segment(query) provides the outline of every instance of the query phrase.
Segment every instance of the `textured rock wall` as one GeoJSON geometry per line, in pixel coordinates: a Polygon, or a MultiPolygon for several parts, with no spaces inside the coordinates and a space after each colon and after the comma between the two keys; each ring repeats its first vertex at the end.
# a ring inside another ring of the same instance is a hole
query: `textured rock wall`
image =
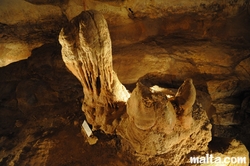
{"type": "Polygon", "coordinates": [[[66,21],[66,17],[64,17],[61,11],[60,7],[48,4],[42,5],[38,5],[32,4],[23,0],[1,0],[0,5],[0,45],[1,51],[0,55],[1,59],[0,62],[0,66],[4,66],[9,64],[20,60],[25,59],[30,56],[33,49],[42,45],[48,43],[56,42],[58,34],[61,28],[66,21]]]}
{"type": "Polygon", "coordinates": [[[82,8],[86,10],[93,9],[101,12],[106,18],[110,28],[111,37],[114,44],[125,43],[131,43],[143,40],[149,36],[158,35],[166,35],[178,33],[180,35],[199,38],[207,38],[234,39],[240,37],[249,38],[245,36],[249,33],[246,27],[249,27],[248,19],[244,12],[249,10],[249,4],[246,0],[234,1],[211,1],[207,0],[197,1],[190,1],[186,0],[181,2],[177,1],[149,1],[151,0],[141,1],[137,0],[135,1],[129,0],[103,1],[83,0],[85,1],[75,0],[70,0],[66,6],[65,4],[64,13],[70,19],[77,15],[81,12],[82,8]]]}
{"type": "Polygon", "coordinates": [[[129,97],[129,94],[124,86],[121,84],[113,70],[112,57],[111,42],[106,22],[103,16],[99,13],[95,11],[87,11],[82,13],[71,21],[68,26],[62,29],[59,38],[60,43],[62,46],[62,53],[63,59],[67,67],[79,80],[82,84],[83,88],[84,97],[82,109],[85,113],[88,122],[93,126],[93,130],[101,129],[107,133],[113,133],[120,117],[120,115],[124,113],[124,109],[125,103],[129,97]]]}
{"type": "Polygon", "coordinates": [[[222,40],[244,41],[249,39],[249,2],[244,0],[232,1],[212,1],[208,0],[196,1],[191,1],[187,0],[183,1],[152,1],[148,0],[144,1],[120,0],[113,1],[83,0],[2,0],[0,3],[0,37],[1,57],[0,66],[4,66],[12,62],[24,59],[30,56],[31,50],[45,43],[55,42],[62,26],[68,21],[79,14],[84,10],[89,10],[93,9],[102,13],[108,22],[112,40],[115,45],[134,43],[142,40],[150,36],[159,35],[165,35],[178,34],[179,36],[208,39],[214,38],[222,40]]]}
{"type": "Polygon", "coordinates": [[[207,109],[210,118],[212,114],[217,113],[211,118],[213,119],[212,123],[219,125],[240,125],[244,120],[244,115],[247,111],[246,106],[241,107],[244,97],[246,102],[249,95],[250,85],[249,68],[247,64],[250,54],[249,43],[242,43],[234,44],[229,41],[227,42],[215,42],[208,40],[198,40],[182,38],[177,38],[176,36],[168,37],[158,37],[150,38],[142,43],[139,43],[123,47],[114,48],[114,68],[122,82],[129,85],[134,83],[141,77],[147,73],[152,72],[159,72],[170,73],[175,76],[177,80],[183,80],[188,77],[193,79],[196,84],[203,92],[207,92],[211,96],[212,105],[211,109],[207,109]]]}

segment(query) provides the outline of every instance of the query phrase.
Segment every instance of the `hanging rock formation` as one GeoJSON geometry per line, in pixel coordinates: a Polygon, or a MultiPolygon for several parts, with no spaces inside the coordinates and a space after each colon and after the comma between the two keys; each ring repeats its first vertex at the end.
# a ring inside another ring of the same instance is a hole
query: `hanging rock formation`
{"type": "Polygon", "coordinates": [[[62,52],[63,60],[68,68],[80,81],[83,87],[84,98],[82,108],[86,116],[88,122],[93,126],[93,130],[101,129],[107,133],[113,133],[116,125],[118,124],[118,120],[125,110],[125,104],[129,96],[129,94],[125,87],[121,84],[113,70],[112,63],[112,58],[111,41],[106,21],[102,15],[95,11],[87,11],[82,13],[71,21],[68,26],[62,29],[59,37],[59,41],[62,46],[62,52]]]}

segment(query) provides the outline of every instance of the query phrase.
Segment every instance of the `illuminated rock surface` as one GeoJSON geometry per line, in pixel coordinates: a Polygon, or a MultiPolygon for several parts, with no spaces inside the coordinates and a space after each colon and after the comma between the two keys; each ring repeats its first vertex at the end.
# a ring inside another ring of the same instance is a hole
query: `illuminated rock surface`
{"type": "MultiPolygon", "coordinates": [[[[81,110],[83,96],[82,85],[66,68],[61,58],[61,48],[58,43],[58,36],[61,29],[68,21],[82,12],[82,10],[94,9],[102,13],[107,21],[113,45],[113,67],[120,80],[132,92],[138,79],[148,73],[157,72],[171,74],[172,82],[168,82],[166,86],[156,83],[152,86],[145,85],[155,94],[158,102],[169,103],[160,98],[161,90],[175,95],[178,88],[186,78],[192,78],[196,89],[197,97],[194,106],[205,110],[212,125],[212,140],[209,144],[209,150],[216,150],[208,153],[217,154],[221,156],[233,156],[232,153],[249,156],[246,149],[250,149],[249,93],[250,89],[249,51],[250,3],[244,0],[234,1],[169,1],[170,3],[160,1],[141,1],[69,0],[1,0],[0,5],[0,66],[6,66],[0,68],[0,165],[120,165],[144,165],[148,163],[158,165],[165,165],[167,153],[152,157],[154,154],[165,153],[166,149],[151,151],[147,149],[144,153],[152,154],[149,160],[140,149],[141,145],[135,141],[138,137],[135,133],[141,134],[141,140],[146,132],[153,125],[150,137],[141,141],[145,143],[154,138],[161,138],[152,131],[162,131],[170,135],[174,124],[181,126],[179,116],[174,123],[174,114],[170,111],[159,122],[152,117],[138,118],[140,114],[134,114],[129,110],[129,114],[137,119],[135,124],[130,122],[127,113],[122,118],[122,123],[139,127],[143,126],[143,131],[128,127],[129,135],[123,134],[134,143],[130,144],[124,138],[121,143],[121,137],[106,135],[97,130],[93,133],[100,139],[94,146],[90,146],[82,136],[80,132],[82,123],[86,118],[81,110]],[[230,147],[228,139],[234,138],[244,143],[237,143],[230,147]],[[172,117],[173,121],[169,121],[168,117],[172,117]],[[169,124],[160,126],[157,124],[169,124]],[[220,142],[215,140],[221,138],[220,142]]],[[[111,132],[120,120],[116,121],[107,128],[111,132]]],[[[185,166],[189,164],[189,153],[185,159],[181,159],[185,166]]],[[[180,155],[189,152],[184,150],[180,155]]],[[[171,101],[175,109],[175,101],[171,101]]],[[[159,108],[155,117],[159,116],[159,108]]],[[[158,145],[165,141],[159,140],[158,145]]],[[[194,123],[196,123],[196,119],[193,115],[194,123]]],[[[119,113],[125,112],[124,108],[119,113]]],[[[207,152],[202,152],[201,156],[207,152]]]]}
{"type": "Polygon", "coordinates": [[[59,38],[60,43],[62,46],[62,54],[64,62],[69,69],[79,80],[82,84],[83,88],[84,97],[82,109],[86,116],[88,122],[93,126],[93,130],[101,129],[107,133],[113,133],[121,115],[124,113],[125,104],[129,96],[129,94],[125,87],[119,81],[115,72],[113,71],[112,58],[111,42],[108,29],[107,24],[103,16],[99,13],[95,11],[86,11],[88,12],[83,12],[78,16],[74,18],[68,26],[62,29],[59,38]]]}
{"type": "Polygon", "coordinates": [[[0,56],[0,66],[5,66],[13,62],[28,58],[31,54],[31,51],[35,48],[42,46],[43,44],[55,42],[55,38],[66,20],[62,13],[60,7],[49,4],[47,5],[38,5],[32,4],[24,0],[1,0],[0,5],[0,47],[1,51],[0,56]]]}
{"type": "Polygon", "coordinates": [[[140,78],[127,103],[127,114],[125,114],[118,129],[118,135],[121,135],[123,148],[128,149],[138,157],[138,160],[146,165],[180,165],[184,160],[186,155],[192,151],[199,152],[208,150],[208,144],[211,140],[211,125],[206,114],[206,112],[198,102],[208,102],[206,101],[198,101],[194,104],[196,97],[195,89],[193,89],[191,100],[187,98],[187,94],[180,92],[186,92],[190,90],[188,86],[186,86],[188,79],[176,93],[175,101],[167,98],[167,96],[175,96],[174,89],[169,89],[166,87],[173,87],[172,82],[175,81],[171,76],[158,73],[148,74],[144,77],[140,78]],[[183,112],[178,114],[178,108],[181,104],[182,103],[191,102],[187,108],[190,110],[188,115],[183,112]],[[156,86],[157,84],[166,86],[162,87],[156,86]],[[181,102],[180,98],[184,99],[181,102]]]}
{"type": "MultiPolygon", "coordinates": [[[[165,82],[161,82],[161,74],[149,74],[139,79],[130,97],[127,91],[119,81],[117,77],[113,80],[113,71],[112,62],[111,43],[106,23],[103,16],[95,11],[85,11],[73,19],[67,27],[63,28],[60,34],[59,39],[62,49],[63,60],[72,73],[81,81],[83,88],[84,96],[82,109],[85,113],[88,122],[93,126],[93,130],[101,129],[106,133],[115,133],[122,138],[121,143],[122,148],[125,152],[128,148],[130,153],[134,154],[139,162],[145,165],[179,165],[185,162],[186,156],[191,153],[200,153],[208,151],[208,145],[212,138],[211,131],[212,127],[202,104],[210,101],[196,101],[196,90],[191,79],[186,79],[173,96],[172,90],[158,86],[163,85],[167,86],[167,83],[177,81],[173,79],[165,78],[165,82]],[[126,101],[127,102],[126,113],[125,110],[126,101]],[[169,100],[167,96],[172,96],[169,100]],[[119,123],[119,121],[122,115],[122,119],[119,123]]],[[[212,97],[213,100],[217,99],[212,97]]]]}
{"type": "MultiPolygon", "coordinates": [[[[54,43],[60,31],[61,27],[84,10],[96,10],[102,13],[107,21],[114,45],[127,44],[135,43],[144,40],[148,37],[158,35],[170,35],[177,34],[187,38],[204,39],[219,39],[231,41],[245,42],[249,40],[249,23],[247,14],[249,13],[249,3],[244,0],[232,1],[212,1],[208,0],[194,1],[184,0],[180,2],[173,0],[167,2],[162,0],[152,1],[148,0],[144,1],[120,0],[27,0],[1,0],[0,5],[0,47],[2,51],[0,54],[1,59],[0,66],[5,66],[13,62],[29,57],[31,50],[45,43],[54,43]],[[20,53],[20,47],[24,48],[20,53]]],[[[221,66],[213,66],[213,70],[221,73],[227,70],[221,70],[221,66]]],[[[207,64],[200,66],[201,70],[206,71],[207,64]]]]}
{"type": "MultiPolygon", "coordinates": [[[[83,87],[84,96],[82,108],[86,116],[87,121],[93,126],[93,130],[101,129],[106,133],[114,133],[121,117],[127,111],[127,118],[123,119],[119,126],[118,133],[124,140],[128,141],[139,155],[145,155],[140,160],[148,160],[149,155],[152,159],[156,155],[166,155],[171,159],[163,162],[168,163],[174,158],[170,156],[178,154],[171,163],[172,164],[180,164],[185,156],[192,151],[206,151],[211,138],[211,125],[204,110],[197,105],[193,108],[194,103],[196,99],[196,91],[192,79],[186,79],[174,96],[173,105],[166,95],[172,95],[161,91],[153,92],[148,85],[155,86],[151,81],[151,77],[157,82],[157,75],[148,75],[138,81],[136,87],[133,91],[130,98],[128,92],[119,81],[113,70],[112,64],[111,43],[107,26],[104,17],[99,13],[95,11],[87,11],[82,13],[71,21],[68,26],[62,29],[59,38],[60,43],[62,46],[62,54],[64,62],[69,69],[80,81],[83,87]],[[127,109],[124,107],[127,102],[127,109]],[[175,147],[175,151],[171,150],[175,147]],[[187,149],[186,151],[180,149],[187,149]]],[[[158,82],[163,85],[166,82],[158,82]]],[[[122,146],[127,146],[125,142],[122,146]]]]}

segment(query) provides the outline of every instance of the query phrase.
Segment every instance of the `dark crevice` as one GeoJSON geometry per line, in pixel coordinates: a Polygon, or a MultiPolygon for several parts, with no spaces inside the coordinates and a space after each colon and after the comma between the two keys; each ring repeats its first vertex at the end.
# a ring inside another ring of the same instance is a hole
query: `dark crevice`
{"type": "Polygon", "coordinates": [[[96,79],[96,85],[97,95],[99,96],[101,92],[101,81],[99,75],[96,79]]]}

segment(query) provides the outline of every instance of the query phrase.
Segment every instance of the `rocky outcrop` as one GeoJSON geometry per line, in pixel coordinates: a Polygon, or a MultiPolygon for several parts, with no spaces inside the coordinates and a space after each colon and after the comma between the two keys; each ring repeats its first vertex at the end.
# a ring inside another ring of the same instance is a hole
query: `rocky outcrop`
{"type": "Polygon", "coordinates": [[[127,106],[127,113],[129,117],[129,120],[134,124],[136,128],[143,130],[148,130],[152,128],[154,126],[158,126],[162,132],[171,133],[176,123],[176,119],[177,117],[176,112],[173,106],[167,98],[165,94],[160,91],[156,92],[151,92],[151,90],[140,82],[138,82],[136,87],[133,91],[130,98],[129,98],[127,106]],[[162,124],[160,125],[156,125],[156,124],[162,122],[162,124]],[[161,128],[160,126],[161,126],[165,126],[161,128]]]}
{"type": "Polygon", "coordinates": [[[68,26],[62,29],[59,38],[60,43],[62,46],[62,55],[65,63],[68,68],[79,80],[82,84],[83,88],[84,98],[82,109],[85,113],[88,122],[93,126],[93,130],[101,129],[107,133],[113,133],[121,115],[124,113],[125,104],[129,96],[129,94],[125,87],[121,84],[113,70],[112,57],[111,42],[106,22],[103,16],[99,13],[95,11],[87,11],[82,13],[73,19],[68,26]]]}
{"type": "Polygon", "coordinates": [[[250,61],[250,57],[249,57],[250,55],[244,59],[237,65],[235,71],[236,69],[237,74],[238,74],[240,79],[243,80],[249,80],[250,78],[250,66],[249,68],[250,61]]]}
{"type": "Polygon", "coordinates": [[[214,106],[216,110],[216,114],[214,114],[212,120],[214,125],[238,125],[242,122],[244,113],[241,110],[241,106],[240,108],[241,102],[239,99],[235,98],[228,98],[220,101],[213,102],[213,106],[214,106]]]}

